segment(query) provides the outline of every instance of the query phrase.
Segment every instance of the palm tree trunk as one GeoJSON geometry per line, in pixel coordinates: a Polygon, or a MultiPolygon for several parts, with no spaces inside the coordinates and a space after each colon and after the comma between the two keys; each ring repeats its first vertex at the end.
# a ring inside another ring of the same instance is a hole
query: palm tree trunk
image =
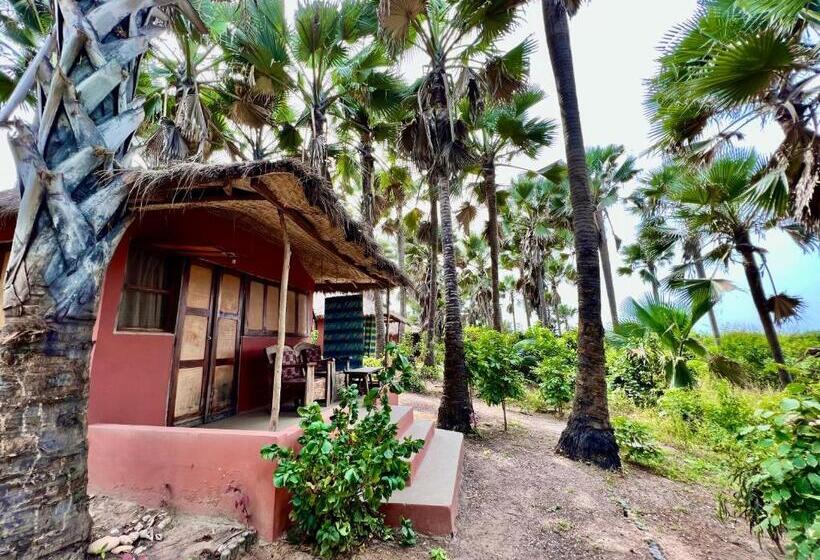
{"type": "Polygon", "coordinates": [[[312,118],[312,126],[310,143],[309,144],[309,164],[323,177],[330,180],[330,176],[327,157],[326,117],[324,109],[317,107],[313,107],[311,112],[312,118]]]}
{"type": "Polygon", "coordinates": [[[567,14],[560,0],[542,0],[546,39],[556,84],[564,131],[565,146],[569,175],[578,282],[578,370],[573,407],[566,427],[560,437],[556,451],[574,460],[588,461],[608,470],[620,468],[618,448],[609,418],[606,389],[603,332],[601,317],[600,284],[598,250],[598,233],[589,188],[584,145],[577,99],[567,14]]]}
{"type": "Polygon", "coordinates": [[[484,189],[485,199],[488,211],[488,239],[491,261],[492,312],[492,323],[494,330],[502,331],[502,319],[499,286],[499,251],[498,228],[498,215],[496,195],[496,180],[494,163],[491,159],[482,166],[482,174],[484,182],[484,189]]]}
{"type": "Polygon", "coordinates": [[[517,332],[517,328],[515,308],[515,290],[513,289],[510,293],[510,309],[512,317],[513,332],[517,332]]]}
{"type": "MultiPolygon", "coordinates": [[[[748,230],[743,230],[736,237],[736,245],[743,258],[743,265],[752,298],[760,319],[774,361],[779,364],[786,364],[775,326],[768,308],[767,301],[761,278],[761,273],[755,257],[748,230]]],[[[781,366],[778,370],[781,389],[793,381],[791,374],[781,366]]]]}
{"type": "MultiPolygon", "coordinates": [[[[690,244],[695,267],[699,278],[706,278],[706,272],[703,263],[698,240],[694,238],[690,244]]],[[[721,341],[720,337],[720,333],[713,306],[708,310],[708,315],[713,335],[718,346],[719,346],[721,341]]]]}
{"type": "Polygon", "coordinates": [[[426,305],[428,306],[427,315],[428,320],[426,342],[427,340],[427,347],[425,359],[425,365],[430,366],[435,366],[436,327],[438,275],[437,266],[438,257],[439,221],[437,196],[434,185],[430,185],[431,188],[430,193],[430,250],[428,298],[426,305]]]}
{"type": "Polygon", "coordinates": [[[595,220],[598,228],[599,238],[598,237],[601,266],[603,273],[608,303],[612,320],[613,327],[618,325],[617,299],[616,299],[607,237],[605,221],[601,210],[595,211],[595,220]]]}
{"type": "Polygon", "coordinates": [[[656,269],[653,263],[647,263],[647,267],[652,277],[651,282],[651,287],[654,301],[660,301],[659,288],[659,282],[657,281],[656,274],[657,274],[656,269]]]}
{"type": "Polygon", "coordinates": [[[468,384],[465,362],[458,281],[455,259],[455,253],[449,183],[449,171],[438,174],[438,196],[441,215],[441,227],[445,305],[445,329],[444,334],[445,354],[443,391],[440,406],[438,410],[438,427],[465,433],[472,431],[473,409],[468,384]]]}
{"type": "Polygon", "coordinates": [[[104,271],[128,223],[123,210],[128,190],[116,170],[144,116],[141,104],[133,102],[140,61],[149,44],[147,39],[158,33],[147,13],[155,3],[141,2],[137,13],[129,3],[77,3],[67,0],[57,0],[54,7],[59,39],[56,50],[59,69],[43,62],[51,83],[37,83],[36,92],[41,101],[38,116],[39,130],[34,133],[20,125],[11,143],[22,191],[4,295],[6,320],[0,352],[0,495],[0,557],[84,559],[91,526],[87,494],[87,433],[88,365],[100,285],[104,271]]]}
{"type": "MultiPolygon", "coordinates": [[[[396,206],[396,218],[397,222],[396,235],[397,257],[399,269],[403,273],[405,273],[405,248],[406,240],[403,219],[403,199],[398,199],[396,206]]],[[[407,294],[406,287],[402,285],[399,290],[399,313],[402,318],[406,317],[407,294]]],[[[404,333],[404,323],[400,322],[398,327],[399,329],[399,338],[403,337],[404,333]]]]}
{"type": "MultiPolygon", "coordinates": [[[[359,148],[360,154],[361,176],[362,180],[361,187],[361,218],[367,232],[372,236],[375,223],[375,210],[373,186],[373,180],[375,168],[375,162],[373,154],[372,136],[368,130],[361,131],[359,148]]],[[[376,357],[381,357],[384,353],[386,334],[384,309],[381,290],[373,290],[376,337],[376,357]]]]}

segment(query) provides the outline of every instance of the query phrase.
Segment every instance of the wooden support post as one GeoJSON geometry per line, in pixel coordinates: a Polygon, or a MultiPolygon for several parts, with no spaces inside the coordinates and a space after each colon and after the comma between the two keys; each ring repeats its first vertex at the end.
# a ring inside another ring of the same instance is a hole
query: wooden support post
{"type": "MultiPolygon", "coordinates": [[[[386,290],[386,309],[384,321],[385,321],[385,348],[390,341],[390,327],[391,323],[390,306],[390,286],[386,290]]],[[[385,352],[383,358],[383,363],[385,366],[389,366],[387,352],[385,352]]]]}
{"type": "Polygon", "coordinates": [[[306,382],[304,403],[306,407],[314,401],[314,394],[315,372],[315,364],[311,363],[308,363],[306,369],[306,382]]]}
{"type": "Polygon", "coordinates": [[[278,427],[281,398],[282,366],[286,334],[287,298],[289,277],[291,250],[284,213],[280,210],[279,215],[283,236],[284,251],[279,296],[279,315],[278,320],[277,343],[273,384],[273,391],[269,427],[270,431],[276,431],[278,427]]]}
{"type": "Polygon", "coordinates": [[[328,395],[328,405],[330,405],[336,401],[337,397],[336,374],[336,370],[335,359],[331,359],[328,364],[328,376],[329,380],[328,395]]]}

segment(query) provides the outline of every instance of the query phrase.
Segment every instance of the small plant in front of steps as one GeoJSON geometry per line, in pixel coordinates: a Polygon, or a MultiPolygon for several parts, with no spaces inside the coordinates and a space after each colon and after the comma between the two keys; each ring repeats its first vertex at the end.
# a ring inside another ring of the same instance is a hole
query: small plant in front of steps
{"type": "Polygon", "coordinates": [[[262,458],[279,461],[274,477],[274,486],[290,491],[295,535],[301,541],[311,543],[320,556],[327,558],[350,551],[372,539],[386,539],[392,536],[379,509],[395,491],[404,489],[410,475],[410,457],[424,446],[424,440],[407,438],[397,440],[397,425],[391,421],[391,408],[388,401],[388,392],[401,392],[403,380],[412,374],[409,360],[391,344],[386,348],[388,365],[379,376],[381,386],[370,390],[364,398],[364,415],[360,413],[357,387],[352,386],[341,390],[339,407],[335,409],[329,423],[323,419],[319,405],[314,403],[299,409],[300,423],[303,434],[298,440],[302,450],[297,454],[291,449],[272,444],[261,449],[262,458]]]}
{"type": "Polygon", "coordinates": [[[449,557],[447,553],[444,549],[438,547],[430,550],[429,553],[430,560],[449,560],[449,557]]]}
{"type": "Polygon", "coordinates": [[[413,527],[412,520],[402,517],[399,530],[399,544],[404,547],[414,547],[417,543],[417,534],[413,527]]]}

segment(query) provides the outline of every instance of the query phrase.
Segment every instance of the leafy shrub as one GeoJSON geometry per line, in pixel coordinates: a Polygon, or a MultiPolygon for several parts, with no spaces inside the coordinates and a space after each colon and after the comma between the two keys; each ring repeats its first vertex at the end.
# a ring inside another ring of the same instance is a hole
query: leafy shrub
{"type": "Polygon", "coordinates": [[[575,372],[564,368],[555,369],[551,364],[549,360],[545,360],[536,369],[536,373],[541,382],[539,386],[539,390],[541,395],[549,409],[562,414],[567,404],[571,402],[574,394],[575,372]]]}
{"type": "Polygon", "coordinates": [[[383,364],[383,360],[375,356],[368,355],[363,357],[363,367],[381,367],[383,364]]]}
{"type": "Polygon", "coordinates": [[[504,429],[507,430],[506,409],[506,400],[523,397],[524,393],[524,380],[520,370],[521,357],[514,347],[517,338],[514,334],[499,332],[489,328],[479,327],[470,327],[465,330],[465,363],[472,383],[479,397],[492,406],[501,405],[504,412],[504,429]]]}
{"type": "Polygon", "coordinates": [[[620,348],[607,348],[607,359],[608,379],[611,389],[621,389],[626,396],[636,404],[640,406],[647,406],[655,404],[658,398],[662,395],[667,384],[663,356],[654,339],[647,337],[635,346],[620,348]]]}
{"type": "Polygon", "coordinates": [[[441,548],[437,547],[430,550],[429,553],[430,560],[449,560],[449,557],[446,551],[441,548]]]}
{"type": "Polygon", "coordinates": [[[399,544],[404,547],[411,547],[417,545],[417,534],[413,527],[411,519],[402,518],[400,523],[399,534],[399,544]]]}
{"type": "Polygon", "coordinates": [[[423,440],[397,440],[397,426],[390,421],[391,408],[388,402],[388,391],[401,392],[404,380],[412,373],[408,359],[391,344],[386,348],[391,357],[391,365],[380,374],[381,389],[372,389],[364,398],[365,415],[360,416],[358,390],[353,386],[340,390],[340,402],[329,423],[323,419],[319,405],[314,403],[299,409],[303,434],[298,440],[301,448],[298,454],[291,449],[274,444],[263,448],[260,453],[264,459],[279,461],[274,477],[274,486],[290,491],[292,508],[290,516],[295,523],[296,534],[300,539],[313,543],[319,555],[328,558],[347,551],[372,538],[388,538],[390,533],[378,508],[395,491],[404,488],[410,473],[409,458],[423,446],[423,440]]]}
{"type": "Polygon", "coordinates": [[[622,456],[626,461],[646,466],[651,466],[655,464],[663,457],[663,453],[652,436],[648,427],[642,423],[622,417],[615,417],[612,421],[616,439],[622,456]]]}
{"type": "Polygon", "coordinates": [[[664,395],[658,400],[658,406],[661,413],[668,416],[682,421],[691,426],[702,420],[703,416],[703,409],[697,392],[691,389],[673,388],[666,391],[664,395]]]}
{"type": "Polygon", "coordinates": [[[521,364],[522,372],[529,381],[536,383],[540,382],[535,370],[541,365],[546,363],[552,370],[567,373],[575,372],[577,365],[577,334],[574,330],[557,337],[550,329],[539,325],[535,325],[524,333],[523,339],[516,343],[515,347],[521,358],[521,364]]]}
{"type": "Polygon", "coordinates": [[[779,544],[784,534],[788,536],[787,548],[793,558],[803,560],[815,559],[820,546],[820,444],[820,403],[801,391],[802,387],[793,385],[789,397],[782,399],[777,410],[760,410],[756,412],[755,425],[744,428],[740,435],[740,442],[746,452],[745,459],[736,467],[735,478],[737,489],[734,495],[734,503],[741,514],[748,520],[753,531],[766,534],[779,544]]]}

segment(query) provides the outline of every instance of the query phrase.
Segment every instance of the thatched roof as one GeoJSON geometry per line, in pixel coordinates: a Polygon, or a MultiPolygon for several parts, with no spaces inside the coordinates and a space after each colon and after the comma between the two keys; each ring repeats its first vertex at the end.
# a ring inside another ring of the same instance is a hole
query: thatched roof
{"type": "MultiPolygon", "coordinates": [[[[210,164],[184,163],[162,169],[144,170],[128,170],[123,177],[130,190],[129,207],[136,213],[189,208],[204,208],[212,212],[229,214],[242,226],[278,243],[283,239],[280,210],[284,218],[289,239],[296,255],[321,291],[358,290],[379,287],[409,285],[409,281],[392,261],[383,256],[378,245],[359,223],[349,216],[329,183],[295,160],[281,160],[274,162],[263,161],[232,164],[210,164]]],[[[11,195],[0,193],[0,220],[4,212],[17,212],[11,195]]]]}

